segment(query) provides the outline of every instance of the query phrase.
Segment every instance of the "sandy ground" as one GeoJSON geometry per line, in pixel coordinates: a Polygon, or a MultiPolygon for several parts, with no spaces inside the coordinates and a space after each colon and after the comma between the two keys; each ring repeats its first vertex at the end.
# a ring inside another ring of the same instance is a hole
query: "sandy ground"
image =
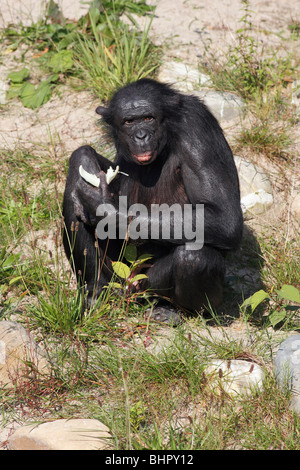
{"type": "MultiPolygon", "coordinates": [[[[240,20],[243,15],[242,0],[217,0],[210,4],[201,0],[149,0],[149,4],[157,5],[151,29],[152,36],[157,42],[166,41],[170,48],[168,53],[184,59],[189,63],[195,64],[197,58],[201,60],[205,45],[209,40],[215,50],[221,50],[235,41],[234,32],[242,26],[240,20]]],[[[296,0],[288,2],[281,0],[250,0],[250,6],[252,23],[260,39],[274,45],[278,40],[275,34],[287,30],[287,26],[300,17],[300,2],[296,0]]]]}
{"type": "MultiPolygon", "coordinates": [[[[221,45],[223,41],[234,40],[232,33],[239,27],[242,14],[242,0],[215,0],[210,6],[207,2],[200,0],[148,0],[148,4],[157,6],[151,29],[152,35],[159,41],[174,40],[175,50],[189,48],[192,54],[201,52],[201,31],[210,35],[213,41],[221,45]]],[[[254,0],[250,0],[250,6],[253,25],[260,30],[273,33],[283,31],[292,21],[299,20],[300,12],[300,0],[254,0]]],[[[46,0],[16,0],[12,2],[8,0],[1,0],[0,27],[10,22],[14,23],[20,21],[30,25],[31,20],[36,21],[43,12],[46,4],[46,0]]],[[[77,19],[88,10],[88,5],[78,0],[57,0],[65,16],[71,19],[77,19]]]]}
{"type": "MultiPolygon", "coordinates": [[[[239,21],[242,16],[242,0],[215,0],[211,6],[201,0],[148,0],[150,4],[157,6],[151,26],[151,36],[155,42],[167,44],[166,56],[170,58],[179,58],[190,65],[197,66],[203,55],[205,44],[211,41],[212,47],[218,50],[225,48],[235,40],[234,32],[240,25],[239,21]]],[[[58,140],[63,140],[66,153],[72,151],[80,145],[97,136],[98,130],[96,124],[97,117],[94,111],[97,102],[93,102],[87,93],[72,94],[67,93],[60,98],[54,97],[40,109],[36,111],[16,106],[6,107],[2,113],[0,132],[0,146],[12,148],[17,144],[24,146],[28,143],[43,141],[48,143],[54,136],[59,136],[58,140]]],[[[278,34],[287,32],[288,25],[300,18],[300,0],[284,1],[252,0],[250,5],[252,12],[251,16],[258,35],[265,41],[273,45],[278,41],[278,34]]],[[[0,0],[0,27],[21,21],[26,24],[36,21],[45,9],[46,0],[0,0]]],[[[88,5],[78,0],[57,0],[65,16],[71,19],[77,19],[88,10],[88,5]]],[[[0,80],[5,80],[8,73],[16,67],[16,58],[11,54],[5,56],[0,63],[0,80]]],[[[141,24],[149,22],[148,18],[138,18],[141,24]]]]}

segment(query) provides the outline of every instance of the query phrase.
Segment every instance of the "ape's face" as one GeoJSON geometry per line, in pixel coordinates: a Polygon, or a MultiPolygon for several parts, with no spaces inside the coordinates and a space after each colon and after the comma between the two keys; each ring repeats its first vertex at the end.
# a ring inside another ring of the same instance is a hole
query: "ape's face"
{"type": "MultiPolygon", "coordinates": [[[[165,109],[168,105],[170,98],[165,98],[161,90],[161,85],[146,80],[136,84],[132,84],[122,89],[115,94],[110,103],[108,109],[100,105],[95,112],[102,115],[105,121],[111,128],[117,150],[118,155],[126,160],[130,160],[139,165],[149,165],[155,160],[165,146],[168,141],[168,134],[167,127],[168,115],[165,116],[165,109]]],[[[171,115],[174,113],[170,110],[171,115]]]]}
{"type": "Polygon", "coordinates": [[[120,103],[119,111],[115,119],[116,126],[118,130],[118,137],[121,142],[123,151],[125,151],[127,158],[131,157],[136,164],[146,165],[154,161],[157,156],[159,144],[159,130],[160,118],[157,112],[151,103],[144,99],[137,99],[129,100],[123,99],[120,103]]]}
{"type": "Polygon", "coordinates": [[[124,98],[120,101],[117,112],[114,117],[114,127],[117,132],[118,141],[123,154],[126,159],[131,159],[136,163],[140,165],[147,165],[151,163],[155,160],[163,145],[163,133],[162,118],[161,114],[151,101],[143,98],[136,98],[132,99],[124,98]]]}

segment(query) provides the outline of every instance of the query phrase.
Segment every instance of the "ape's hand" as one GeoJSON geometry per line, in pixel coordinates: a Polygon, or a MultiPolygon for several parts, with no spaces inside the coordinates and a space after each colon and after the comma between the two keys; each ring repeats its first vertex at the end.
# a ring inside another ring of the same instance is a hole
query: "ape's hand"
{"type": "Polygon", "coordinates": [[[89,225],[96,226],[99,220],[96,216],[97,209],[100,204],[110,205],[114,206],[114,195],[111,191],[106,181],[106,175],[102,170],[98,176],[100,179],[99,187],[95,187],[87,182],[81,177],[79,177],[72,192],[72,197],[74,204],[75,215],[85,223],[89,225]]]}

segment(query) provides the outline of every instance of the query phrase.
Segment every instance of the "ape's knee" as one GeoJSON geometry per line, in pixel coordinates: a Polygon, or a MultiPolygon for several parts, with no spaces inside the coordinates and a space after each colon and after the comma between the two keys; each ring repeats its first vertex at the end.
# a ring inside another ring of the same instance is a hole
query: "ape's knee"
{"type": "Polygon", "coordinates": [[[77,173],[81,164],[86,170],[91,172],[94,171],[99,171],[100,166],[98,161],[97,154],[93,148],[88,145],[84,145],[75,150],[72,154],[69,161],[69,166],[70,170],[75,169],[77,173]]]}
{"type": "Polygon", "coordinates": [[[205,246],[199,250],[186,250],[184,246],[180,246],[176,251],[174,258],[174,265],[179,274],[183,270],[189,272],[191,276],[201,276],[212,277],[216,275],[224,277],[225,271],[225,258],[218,250],[205,246]]]}
{"type": "Polygon", "coordinates": [[[223,296],[223,281],[225,273],[225,260],[221,253],[214,249],[204,246],[201,250],[189,251],[181,247],[178,251],[176,256],[174,270],[174,283],[175,301],[188,310],[197,311],[204,307],[208,308],[211,307],[216,308],[221,304],[223,296]]]}

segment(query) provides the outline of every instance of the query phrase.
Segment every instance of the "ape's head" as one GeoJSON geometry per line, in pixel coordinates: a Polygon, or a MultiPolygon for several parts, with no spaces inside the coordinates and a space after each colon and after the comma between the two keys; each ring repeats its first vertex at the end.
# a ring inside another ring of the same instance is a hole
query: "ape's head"
{"type": "Polygon", "coordinates": [[[169,124],[174,120],[179,119],[179,114],[178,110],[180,101],[180,95],[167,86],[155,81],[148,79],[143,79],[126,86],[115,93],[107,108],[100,105],[95,111],[102,116],[104,120],[111,128],[118,155],[121,156],[127,160],[131,160],[140,165],[146,165],[150,164],[159,156],[163,149],[173,138],[172,126],[169,124]]]}

